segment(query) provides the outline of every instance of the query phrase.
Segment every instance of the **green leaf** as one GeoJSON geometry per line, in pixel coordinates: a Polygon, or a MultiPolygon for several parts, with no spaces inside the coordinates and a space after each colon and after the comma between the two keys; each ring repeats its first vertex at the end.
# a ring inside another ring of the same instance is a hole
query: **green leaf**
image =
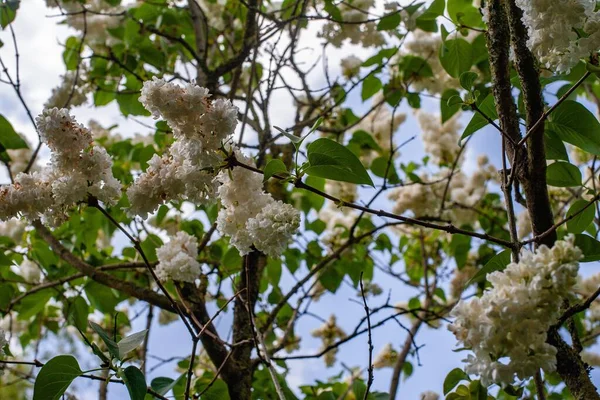
{"type": "Polygon", "coordinates": [[[67,70],[76,70],[78,65],[79,65],[80,59],[81,41],[76,37],[72,36],[67,39],[65,45],[65,49],[63,53],[63,60],[65,64],[67,70]]]}
{"type": "Polygon", "coordinates": [[[333,1],[331,0],[325,0],[324,10],[336,21],[340,22],[344,20],[343,19],[340,11],[338,7],[334,5],[333,1]]]}
{"type": "Polygon", "coordinates": [[[474,72],[468,71],[461,74],[459,79],[461,87],[469,91],[472,89],[475,81],[478,77],[478,74],[474,72]]]}
{"type": "Polygon", "coordinates": [[[440,103],[442,122],[443,124],[447,121],[460,110],[460,106],[462,102],[462,100],[458,91],[454,89],[448,89],[443,92],[442,97],[440,103]],[[461,101],[456,102],[453,100],[457,98],[461,101]],[[452,99],[452,102],[449,100],[452,99]]]}
{"type": "Polygon", "coordinates": [[[554,132],[564,141],[580,148],[594,155],[600,155],[600,124],[594,115],[583,105],[574,101],[566,100],[553,111],[549,117],[549,128],[554,132]]]}
{"type": "Polygon", "coordinates": [[[468,282],[466,286],[467,286],[474,282],[477,282],[484,278],[488,274],[496,271],[500,271],[504,270],[511,261],[511,250],[505,250],[493,256],[468,282]]]}
{"type": "Polygon", "coordinates": [[[445,0],[434,0],[426,11],[417,18],[417,21],[431,21],[444,14],[445,6],[445,0]]]}
{"type": "Polygon", "coordinates": [[[87,326],[87,322],[89,313],[89,306],[85,299],[81,296],[78,296],[68,302],[65,302],[66,313],[65,313],[68,317],[69,322],[70,322],[81,331],[85,331],[87,326]]]}
{"type": "Polygon", "coordinates": [[[90,320],[89,324],[92,329],[98,334],[101,339],[106,345],[110,354],[114,357],[120,360],[119,347],[117,343],[112,339],[110,337],[107,332],[105,332],[103,328],[90,320]]]}
{"type": "Polygon", "coordinates": [[[33,400],[57,400],[63,395],[74,379],[81,375],[82,372],[76,359],[70,355],[61,355],[50,359],[41,369],[35,380],[34,389],[33,400]]]}
{"type": "Polygon", "coordinates": [[[122,378],[126,384],[131,400],[144,400],[147,390],[147,386],[144,375],[141,370],[134,366],[129,366],[123,370],[122,378]]]}
{"type": "Polygon", "coordinates": [[[447,6],[448,14],[453,21],[459,24],[467,25],[473,27],[479,27],[483,26],[481,14],[477,8],[473,6],[473,0],[447,0],[447,6]]]}
{"type": "Polygon", "coordinates": [[[16,132],[11,124],[4,116],[0,115],[0,145],[5,149],[17,149],[28,148],[28,146],[24,139],[18,134],[16,132]]]}
{"type": "Polygon", "coordinates": [[[7,27],[11,22],[13,22],[16,16],[16,8],[10,6],[10,4],[14,4],[15,3],[10,1],[8,5],[4,4],[0,4],[0,25],[3,29],[7,27]]]}
{"type": "Polygon", "coordinates": [[[377,25],[377,30],[380,31],[394,30],[400,25],[401,21],[401,15],[397,12],[393,12],[382,17],[377,25]]]}
{"type": "Polygon", "coordinates": [[[545,130],[545,138],[544,142],[546,157],[546,159],[551,160],[560,160],[569,161],[568,153],[565,146],[563,142],[556,133],[551,130],[549,126],[545,130]]]}
{"type": "Polygon", "coordinates": [[[361,97],[363,101],[367,100],[375,94],[380,90],[381,90],[383,86],[381,80],[372,74],[366,77],[363,82],[362,85],[361,97]]]}
{"type": "Polygon", "coordinates": [[[582,182],[582,178],[581,171],[574,165],[567,162],[555,162],[547,167],[546,176],[548,185],[559,187],[574,187],[581,186],[582,182]]]}
{"type": "Polygon", "coordinates": [[[396,184],[400,182],[400,181],[393,163],[389,161],[389,156],[382,156],[375,159],[371,164],[370,168],[374,175],[384,178],[387,170],[387,176],[388,182],[392,184],[396,184]]]}
{"type": "Polygon", "coordinates": [[[441,45],[439,57],[441,64],[449,75],[455,78],[459,78],[462,73],[467,71],[471,68],[473,61],[472,47],[471,47],[470,43],[463,39],[457,38],[459,39],[454,39],[448,40],[441,45]]]}
{"type": "MultiPolygon", "coordinates": [[[[227,388],[227,384],[221,379],[218,379],[211,383],[213,384],[206,390],[202,396],[201,400],[230,400],[229,392],[227,388]]],[[[210,380],[202,379],[197,381],[195,387],[196,391],[201,392],[205,390],[209,384],[211,384],[210,380]]]]}
{"type": "Polygon", "coordinates": [[[447,375],[444,381],[443,386],[443,391],[444,395],[448,394],[458,383],[464,380],[470,380],[468,376],[464,371],[459,368],[455,368],[447,375]]]}
{"type": "Polygon", "coordinates": [[[48,302],[56,292],[51,289],[46,289],[32,294],[22,299],[15,308],[18,312],[18,320],[28,320],[43,310],[48,302]]]}
{"type": "Polygon", "coordinates": [[[579,262],[587,262],[600,261],[600,242],[593,238],[587,235],[583,234],[576,234],[574,243],[583,253],[583,259],[579,262]]]}
{"type": "Polygon", "coordinates": [[[181,374],[176,380],[166,377],[158,377],[152,380],[150,385],[152,389],[161,395],[165,396],[169,391],[173,389],[177,384],[180,380],[185,379],[185,374],[181,374]]]}
{"type": "Polygon", "coordinates": [[[127,354],[135,349],[142,344],[148,332],[147,328],[146,330],[141,331],[128,336],[122,339],[117,343],[119,356],[120,359],[124,359],[127,354]]]}
{"type": "Polygon", "coordinates": [[[242,259],[240,255],[238,250],[234,247],[230,247],[224,255],[222,259],[222,264],[225,268],[230,269],[236,270],[241,267],[242,259]]]}
{"type": "Polygon", "coordinates": [[[116,96],[117,103],[119,104],[119,108],[121,112],[124,116],[133,115],[149,116],[150,114],[143,106],[139,101],[139,94],[135,93],[117,93],[116,96]]]}
{"type": "Polygon", "coordinates": [[[457,266],[460,270],[464,266],[468,257],[468,254],[471,248],[471,237],[464,235],[457,234],[452,236],[451,242],[450,246],[452,254],[455,258],[457,266]]]}
{"type": "Polygon", "coordinates": [[[348,182],[359,184],[367,184],[374,187],[373,182],[365,168],[357,157],[352,152],[342,145],[330,139],[322,138],[309,144],[307,148],[308,159],[310,167],[305,170],[306,174],[332,180],[348,182]]]}
{"type": "Polygon", "coordinates": [[[87,297],[92,307],[104,313],[112,313],[114,310],[117,304],[119,304],[120,300],[115,294],[112,289],[110,289],[94,281],[90,281],[85,285],[84,289],[87,297]]]}
{"type": "Polygon", "coordinates": [[[270,178],[274,175],[279,175],[283,176],[288,175],[287,169],[284,163],[279,159],[273,159],[268,162],[264,169],[264,182],[270,178]]]}
{"type": "Polygon", "coordinates": [[[567,213],[567,218],[573,215],[578,214],[566,223],[568,232],[578,234],[584,232],[587,228],[592,222],[594,218],[595,214],[595,210],[593,206],[589,205],[590,203],[584,200],[577,200],[572,204],[567,213]],[[582,212],[581,210],[585,208],[582,212]]]}
{"type": "Polygon", "coordinates": [[[281,128],[277,126],[274,126],[274,128],[278,130],[278,131],[289,139],[292,143],[296,144],[302,142],[303,138],[299,137],[287,132],[281,128]]]}
{"type": "Polygon", "coordinates": [[[484,127],[489,124],[488,120],[481,115],[481,113],[485,114],[489,119],[494,120],[498,119],[498,115],[495,106],[493,95],[489,95],[478,105],[478,109],[482,112],[475,112],[471,120],[465,129],[461,137],[461,141],[484,127]]]}

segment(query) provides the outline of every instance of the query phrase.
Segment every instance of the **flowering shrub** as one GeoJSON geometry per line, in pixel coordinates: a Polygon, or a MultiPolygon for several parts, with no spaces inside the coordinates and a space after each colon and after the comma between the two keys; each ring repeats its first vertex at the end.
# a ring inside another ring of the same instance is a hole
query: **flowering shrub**
{"type": "Polygon", "coordinates": [[[600,261],[598,187],[600,68],[599,10],[593,0],[437,0],[421,3],[364,0],[318,1],[45,0],[45,21],[31,22],[40,4],[8,0],[0,2],[0,82],[5,89],[0,115],[0,398],[48,399],[89,397],[87,382],[101,399],[398,399],[600,399],[589,371],[600,364],[600,356],[594,349],[600,330],[600,277],[582,264],[600,261]],[[29,37],[48,38],[62,57],[61,71],[56,71],[48,54],[37,54],[29,37]],[[453,348],[465,356],[440,376],[429,360],[447,367],[453,348]],[[423,344],[423,331],[435,339],[423,344]]]}

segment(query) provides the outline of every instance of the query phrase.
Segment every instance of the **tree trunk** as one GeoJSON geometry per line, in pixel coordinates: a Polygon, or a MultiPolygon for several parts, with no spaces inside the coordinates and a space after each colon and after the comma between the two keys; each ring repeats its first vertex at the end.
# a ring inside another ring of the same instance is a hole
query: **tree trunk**
{"type": "MultiPolygon", "coordinates": [[[[489,20],[486,38],[489,50],[492,75],[493,92],[502,130],[511,138],[514,143],[507,143],[507,153],[515,170],[515,175],[524,191],[528,211],[532,224],[533,235],[537,236],[551,229],[553,225],[553,217],[547,189],[546,176],[546,162],[544,142],[544,123],[539,123],[534,131],[530,131],[543,116],[544,106],[539,76],[534,57],[526,45],[527,33],[521,19],[522,13],[513,0],[492,0],[488,2],[489,20]],[[515,146],[522,138],[518,125],[518,120],[510,83],[509,65],[509,40],[511,41],[515,57],[515,66],[520,79],[527,120],[527,128],[530,133],[526,141],[527,147],[515,146]]],[[[596,400],[600,398],[577,351],[566,343],[561,337],[557,327],[550,330],[547,341],[557,349],[557,371],[576,400],[596,400]]],[[[554,231],[541,239],[536,245],[544,244],[551,247],[557,239],[554,231]]]]}

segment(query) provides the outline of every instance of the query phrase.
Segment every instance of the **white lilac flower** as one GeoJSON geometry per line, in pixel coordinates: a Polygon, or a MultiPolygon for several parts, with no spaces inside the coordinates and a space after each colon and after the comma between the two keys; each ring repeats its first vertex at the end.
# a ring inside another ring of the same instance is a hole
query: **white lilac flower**
{"type": "Polygon", "coordinates": [[[37,283],[40,281],[41,273],[40,267],[34,262],[28,259],[24,259],[22,263],[18,267],[20,274],[26,282],[31,283],[37,283]]]}
{"type": "Polygon", "coordinates": [[[351,78],[359,74],[360,68],[362,64],[362,60],[354,55],[350,55],[350,56],[343,58],[341,61],[342,74],[347,78],[351,78]]]}
{"type": "Polygon", "coordinates": [[[589,55],[591,51],[596,51],[599,40],[598,34],[595,30],[598,24],[598,16],[594,11],[596,0],[517,0],[516,4],[523,10],[523,23],[527,27],[529,35],[528,46],[532,51],[547,68],[557,72],[566,72],[576,65],[580,59],[589,55]],[[578,39],[577,29],[584,30],[592,35],[586,39],[578,39]]]}
{"type": "Polygon", "coordinates": [[[87,99],[87,94],[92,88],[84,82],[80,73],[79,75],[74,71],[69,71],[60,77],[62,80],[60,85],[52,89],[52,93],[50,97],[44,105],[44,109],[50,109],[55,107],[64,108],[76,107],[85,103],[87,99]]]}
{"type": "Polygon", "coordinates": [[[574,237],[570,236],[563,240],[557,241],[553,247],[540,246],[535,253],[524,251],[519,262],[509,264],[505,270],[491,273],[487,277],[492,286],[479,298],[459,302],[450,314],[456,319],[449,327],[461,344],[474,352],[467,357],[465,372],[479,375],[484,386],[490,383],[511,384],[516,377],[521,380],[531,377],[540,369],[550,373],[556,369],[556,348],[546,343],[547,331],[558,320],[563,300],[577,282],[577,273],[582,253],[574,244],[574,237]]]}
{"type": "Polygon", "coordinates": [[[342,20],[351,23],[342,24],[331,22],[325,24],[318,36],[327,40],[327,42],[335,47],[341,47],[344,42],[348,40],[353,44],[360,44],[364,47],[380,46],[385,44],[385,39],[382,33],[377,30],[377,26],[375,22],[366,22],[369,18],[369,11],[375,4],[375,0],[354,0],[349,4],[345,3],[341,3],[339,7],[341,18],[342,20]]]}
{"type": "MultiPolygon", "coordinates": [[[[25,231],[26,224],[23,220],[16,218],[12,218],[5,221],[0,221],[0,236],[4,236],[9,238],[17,244],[21,243],[23,239],[23,235],[25,231]]],[[[0,191],[1,194],[1,188],[0,191]]]]}
{"type": "Polygon", "coordinates": [[[80,124],[64,109],[52,108],[43,112],[36,120],[42,141],[47,144],[52,153],[50,165],[38,171],[33,171],[27,174],[21,173],[16,176],[12,185],[0,187],[0,220],[22,215],[30,219],[42,217],[47,223],[58,224],[65,219],[68,208],[79,202],[86,201],[90,194],[106,204],[115,205],[121,194],[121,186],[112,173],[112,160],[104,148],[92,146],[92,136],[90,131],[80,124]]]}
{"type": "Polygon", "coordinates": [[[298,230],[300,223],[300,213],[292,206],[279,201],[270,201],[254,218],[250,218],[246,223],[246,227],[255,247],[262,252],[271,256],[278,256],[282,254],[293,234],[298,230]]]}
{"type": "Polygon", "coordinates": [[[420,400],[439,400],[439,396],[436,392],[430,391],[426,391],[420,394],[420,400]]]}
{"type": "MultiPolygon", "coordinates": [[[[244,168],[237,167],[230,171],[221,171],[216,179],[222,184],[217,190],[222,206],[217,218],[217,228],[221,234],[230,236],[230,243],[238,249],[241,255],[250,253],[252,244],[259,250],[273,256],[281,254],[294,232],[298,229],[300,220],[299,212],[291,206],[275,200],[268,194],[263,191],[262,176],[244,168]]],[[[253,161],[236,150],[236,159],[247,165],[253,165],[253,161]]]]}
{"type": "Polygon", "coordinates": [[[373,368],[378,369],[389,368],[393,368],[397,362],[398,356],[397,352],[389,342],[377,355],[373,363],[373,368]]]}
{"type": "Polygon", "coordinates": [[[196,279],[200,278],[201,271],[199,262],[196,259],[198,255],[197,242],[196,238],[182,231],[181,231],[167,243],[157,249],[158,264],[156,267],[156,273],[160,280],[173,280],[193,283],[196,279]]]}
{"type": "Polygon", "coordinates": [[[193,84],[182,87],[155,77],[152,81],[145,82],[139,100],[155,118],[163,117],[172,129],[176,140],[162,157],[156,155],[150,160],[148,169],[130,186],[127,192],[131,206],[128,213],[145,217],[164,202],[177,199],[188,200],[197,204],[208,204],[216,201],[216,189],[219,183],[214,178],[223,157],[218,151],[230,138],[236,128],[238,109],[228,100],[210,101],[208,90],[193,84]]]}
{"type": "Polygon", "coordinates": [[[430,114],[419,109],[416,113],[418,122],[422,132],[421,138],[423,142],[425,152],[430,155],[433,162],[437,164],[444,164],[448,165],[453,163],[460,151],[459,140],[459,131],[462,127],[459,121],[460,113],[457,113],[443,124],[439,115],[435,114],[430,114]]]}
{"type": "MultiPolygon", "coordinates": [[[[331,315],[329,319],[319,328],[311,332],[312,336],[316,338],[320,338],[322,342],[321,346],[321,350],[325,350],[335,343],[338,340],[346,337],[346,333],[337,325],[337,321],[335,315],[331,315]]],[[[323,358],[327,367],[332,367],[336,360],[336,355],[338,351],[337,346],[324,354],[323,358]]]]}

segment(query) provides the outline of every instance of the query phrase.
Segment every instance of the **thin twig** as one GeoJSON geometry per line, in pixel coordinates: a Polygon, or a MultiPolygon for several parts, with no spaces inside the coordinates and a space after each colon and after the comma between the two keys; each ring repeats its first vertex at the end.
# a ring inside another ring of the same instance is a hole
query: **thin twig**
{"type": "Polygon", "coordinates": [[[360,289],[367,320],[368,338],[368,350],[369,354],[368,359],[368,366],[367,370],[368,372],[367,387],[363,396],[363,400],[367,400],[369,392],[374,380],[373,365],[373,347],[371,327],[370,312],[366,299],[363,282],[363,277],[364,271],[361,271],[360,276],[360,289]]]}

